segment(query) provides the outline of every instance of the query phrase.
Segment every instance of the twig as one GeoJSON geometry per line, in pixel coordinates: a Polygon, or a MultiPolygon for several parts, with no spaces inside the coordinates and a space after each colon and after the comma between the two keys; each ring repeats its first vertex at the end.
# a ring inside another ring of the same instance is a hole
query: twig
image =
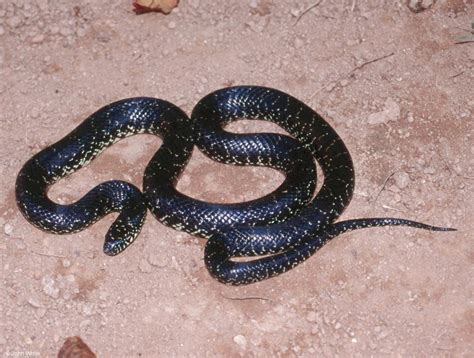
{"type": "Polygon", "coordinates": [[[382,186],[382,187],[376,196],[373,203],[374,204],[376,203],[380,195],[385,188],[387,183],[393,176],[396,172],[397,171],[394,171],[386,178],[382,186]]]}
{"type": "Polygon", "coordinates": [[[294,26],[296,26],[302,17],[311,10],[316,7],[320,5],[323,0],[319,0],[319,1],[311,5],[302,12],[297,18],[294,24],[294,26]]]}
{"type": "Polygon", "coordinates": [[[333,301],[334,301],[334,296],[330,294],[328,290],[324,290],[325,294],[333,301]]]}
{"type": "Polygon", "coordinates": [[[404,210],[397,208],[386,205],[382,205],[382,208],[390,210],[398,211],[404,213],[406,213],[406,210],[404,210]]]}
{"type": "Polygon", "coordinates": [[[451,79],[455,78],[459,76],[460,76],[466,72],[464,71],[462,71],[454,75],[450,76],[451,79]]]}
{"type": "Polygon", "coordinates": [[[262,297],[255,296],[243,297],[229,297],[222,294],[221,295],[222,297],[229,300],[239,301],[252,300],[257,300],[273,302],[271,299],[262,297]]]}
{"type": "Polygon", "coordinates": [[[357,0],[353,0],[352,3],[351,7],[351,11],[352,13],[355,9],[357,5],[357,0]]]}
{"type": "MultiPolygon", "coordinates": [[[[336,84],[353,74],[355,72],[362,69],[363,68],[368,65],[382,60],[392,56],[394,55],[394,51],[390,53],[382,56],[365,62],[357,66],[347,73],[341,76],[335,81],[334,81],[336,84]]],[[[331,82],[316,90],[309,98],[310,99],[311,99],[318,93],[322,90],[328,87],[332,82],[331,82]]]]}
{"type": "Polygon", "coordinates": [[[34,254],[47,257],[63,258],[67,258],[66,256],[51,254],[44,253],[40,252],[36,252],[36,251],[29,249],[31,250],[27,250],[34,254]]]}
{"type": "Polygon", "coordinates": [[[471,37],[462,37],[458,39],[455,43],[456,44],[462,44],[467,43],[474,42],[474,37],[470,36],[471,37]]]}
{"type": "Polygon", "coordinates": [[[437,350],[447,351],[451,351],[454,349],[450,347],[436,347],[437,350]]]}
{"type": "Polygon", "coordinates": [[[388,54],[365,62],[360,65],[357,66],[347,74],[349,75],[358,70],[359,70],[368,65],[379,61],[385,59],[394,55],[394,52],[388,54]]]}

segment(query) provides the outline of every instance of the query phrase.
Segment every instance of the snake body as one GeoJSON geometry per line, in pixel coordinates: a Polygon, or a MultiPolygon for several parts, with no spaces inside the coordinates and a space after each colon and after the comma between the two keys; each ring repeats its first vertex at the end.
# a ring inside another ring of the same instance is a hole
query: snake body
{"type": "Polygon", "coordinates": [[[354,189],[354,172],[351,157],[344,143],[331,126],[309,107],[295,98],[278,90],[255,86],[240,86],[221,89],[204,97],[195,107],[190,118],[177,107],[166,101],[150,98],[134,98],[115,102],[95,112],[66,137],[35,155],[21,168],[16,185],[17,203],[24,216],[38,228],[57,233],[78,232],[112,211],[121,212],[105,237],[104,252],[109,255],[117,255],[133,242],[141,229],[148,207],[154,216],[166,225],[208,239],[205,249],[205,263],[211,275],[223,283],[238,285],[252,283],[284,272],[302,262],[332,238],[346,231],[376,226],[402,225],[435,231],[448,231],[453,229],[432,226],[404,219],[392,218],[359,219],[336,222],[351,200],[354,189]],[[285,173],[285,180],[275,191],[259,199],[235,204],[215,204],[194,199],[176,190],[176,184],[189,159],[194,145],[214,160],[229,164],[267,166],[285,173]],[[163,143],[145,169],[142,194],[135,186],[122,181],[112,181],[100,184],[75,203],[67,205],[56,204],[47,197],[47,189],[59,179],[84,166],[106,148],[122,138],[139,133],[147,133],[161,136],[163,143]],[[223,128],[229,123],[242,118],[272,121],[285,129],[291,136],[271,133],[237,134],[228,132],[223,128]],[[316,182],[315,160],[320,164],[324,177],[322,187],[313,199],[316,182]],[[234,261],[234,257],[262,256],[249,261],[234,261]]]}

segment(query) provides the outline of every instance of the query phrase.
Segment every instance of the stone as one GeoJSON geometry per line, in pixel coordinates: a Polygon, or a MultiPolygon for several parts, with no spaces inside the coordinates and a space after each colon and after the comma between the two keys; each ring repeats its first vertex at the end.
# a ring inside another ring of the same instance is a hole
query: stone
{"type": "Polygon", "coordinates": [[[397,171],[394,175],[393,177],[395,181],[396,186],[401,189],[405,189],[409,184],[410,183],[410,179],[409,174],[403,171],[397,171]]]}
{"type": "Polygon", "coordinates": [[[56,300],[59,296],[59,288],[56,287],[56,282],[52,276],[48,275],[47,275],[42,278],[43,291],[46,295],[56,300]]]}
{"type": "Polygon", "coordinates": [[[236,335],[235,337],[234,335],[233,341],[242,348],[245,348],[247,344],[247,342],[246,338],[242,335],[236,335]]]}
{"type": "Polygon", "coordinates": [[[11,224],[7,223],[4,226],[4,233],[9,236],[11,236],[13,232],[13,228],[11,224]]]}

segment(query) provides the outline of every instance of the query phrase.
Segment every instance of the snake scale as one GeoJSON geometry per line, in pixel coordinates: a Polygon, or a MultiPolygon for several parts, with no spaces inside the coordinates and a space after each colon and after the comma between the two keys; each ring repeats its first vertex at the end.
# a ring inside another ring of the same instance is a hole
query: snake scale
{"type": "Polygon", "coordinates": [[[26,162],[17,177],[16,196],[18,206],[28,221],[46,231],[62,234],[80,231],[111,212],[120,212],[106,235],[103,252],[112,256],[120,253],[136,239],[143,224],[148,208],[159,221],[175,229],[208,239],[204,253],[206,266],[213,277],[224,283],[236,285],[253,283],[282,273],[301,263],[331,239],[347,231],[376,226],[401,225],[435,231],[450,231],[455,229],[438,227],[400,218],[372,218],[335,222],[350,202],[354,189],[354,170],[351,157],[343,141],[326,121],[309,107],[297,99],[278,90],[256,86],[238,86],[218,90],[202,98],[193,110],[190,118],[176,106],[164,100],[145,97],[131,98],[112,103],[96,111],[64,138],[39,152],[26,162]],[[210,203],[194,199],[176,190],[176,184],[190,158],[194,145],[211,158],[222,163],[271,167],[285,174],[285,180],[275,191],[261,198],[241,203],[227,204],[210,203]],[[121,139],[139,133],[158,135],[162,140],[162,144],[146,167],[143,182],[143,193],[132,184],[116,180],[103,183],[95,187],[79,200],[71,204],[59,205],[47,197],[48,188],[60,179],[86,165],[105,149],[121,139]],[[225,125],[240,119],[257,119],[271,121],[285,129],[291,136],[272,133],[235,134],[224,130],[225,125]],[[316,160],[323,171],[323,184],[316,196],[316,160]],[[245,261],[232,259],[238,257],[252,258],[245,261]]]}

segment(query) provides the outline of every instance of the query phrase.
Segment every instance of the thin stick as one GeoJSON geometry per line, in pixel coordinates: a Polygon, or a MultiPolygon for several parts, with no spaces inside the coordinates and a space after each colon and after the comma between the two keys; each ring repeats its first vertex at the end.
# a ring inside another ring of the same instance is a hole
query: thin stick
{"type": "Polygon", "coordinates": [[[451,79],[455,78],[459,76],[460,76],[466,72],[464,71],[462,71],[452,76],[450,76],[451,79]]]}
{"type": "Polygon", "coordinates": [[[358,70],[359,70],[368,65],[379,61],[385,59],[394,55],[394,52],[388,54],[371,60],[367,61],[356,67],[348,73],[348,75],[358,70]]]}
{"type": "Polygon", "coordinates": [[[47,257],[62,258],[68,258],[65,256],[53,254],[49,254],[47,253],[37,252],[35,251],[30,249],[31,250],[27,250],[34,254],[47,257]]]}
{"type": "Polygon", "coordinates": [[[474,38],[472,37],[461,37],[463,38],[459,38],[455,43],[456,44],[462,44],[467,43],[474,42],[474,38]]]}
{"type": "MultiPolygon", "coordinates": [[[[365,62],[360,65],[357,66],[350,71],[344,75],[340,76],[335,82],[336,84],[348,77],[355,72],[362,69],[363,68],[368,65],[382,60],[392,56],[394,55],[394,52],[390,53],[382,56],[365,62]]],[[[328,87],[330,83],[329,83],[325,85],[316,90],[309,98],[310,99],[311,99],[318,93],[322,90],[328,87]]]]}
{"type": "Polygon", "coordinates": [[[375,204],[377,201],[380,195],[385,188],[387,183],[393,176],[396,172],[397,171],[394,171],[386,178],[382,186],[382,187],[375,198],[373,203],[375,204]]]}
{"type": "Polygon", "coordinates": [[[243,297],[229,297],[222,294],[221,295],[222,297],[229,300],[241,301],[250,300],[257,300],[273,302],[273,300],[267,298],[255,296],[243,297]]]}
{"type": "Polygon", "coordinates": [[[352,13],[354,11],[357,5],[357,0],[353,0],[352,2],[351,9],[352,13]]]}
{"type": "Polygon", "coordinates": [[[404,213],[406,213],[406,210],[404,210],[397,208],[386,205],[382,205],[382,208],[390,210],[398,211],[404,213]]]}
{"type": "Polygon", "coordinates": [[[314,8],[318,6],[322,3],[323,0],[320,0],[312,5],[311,5],[302,12],[297,18],[296,23],[295,21],[294,26],[297,25],[301,18],[307,13],[314,8]]]}

